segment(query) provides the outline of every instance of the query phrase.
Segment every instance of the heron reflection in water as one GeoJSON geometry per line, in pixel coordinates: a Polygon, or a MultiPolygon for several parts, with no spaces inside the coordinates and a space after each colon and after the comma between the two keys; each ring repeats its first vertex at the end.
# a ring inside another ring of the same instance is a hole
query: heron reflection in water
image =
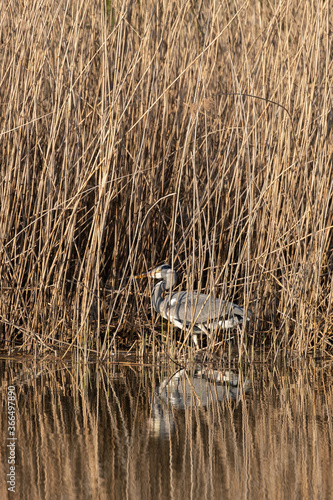
{"type": "Polygon", "coordinates": [[[245,311],[245,309],[235,304],[218,299],[196,291],[186,292],[187,291],[172,292],[165,296],[165,291],[170,290],[177,283],[178,277],[176,271],[172,269],[169,265],[163,264],[148,272],[135,278],[150,277],[163,280],[157,283],[153,289],[151,298],[153,307],[158,313],[177,327],[181,329],[185,328],[193,332],[193,341],[197,347],[198,343],[197,335],[203,333],[208,334],[214,332],[217,328],[226,329],[231,329],[243,323],[244,319],[249,320],[252,314],[250,310],[245,311]]]}

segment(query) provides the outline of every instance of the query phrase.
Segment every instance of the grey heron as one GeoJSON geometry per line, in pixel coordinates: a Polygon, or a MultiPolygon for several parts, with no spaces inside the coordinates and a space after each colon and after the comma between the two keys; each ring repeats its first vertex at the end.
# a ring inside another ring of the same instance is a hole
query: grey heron
{"type": "Polygon", "coordinates": [[[203,332],[208,335],[212,332],[219,328],[224,329],[230,329],[242,323],[244,319],[249,320],[251,315],[251,310],[246,311],[238,305],[215,298],[210,295],[201,293],[195,291],[185,292],[187,291],[172,292],[165,296],[165,291],[170,290],[177,283],[178,277],[176,271],[172,269],[169,265],[164,264],[144,274],[135,278],[150,277],[161,280],[154,286],[151,297],[153,307],[159,314],[179,328],[193,331],[193,340],[196,346],[198,346],[197,335],[203,332]]]}

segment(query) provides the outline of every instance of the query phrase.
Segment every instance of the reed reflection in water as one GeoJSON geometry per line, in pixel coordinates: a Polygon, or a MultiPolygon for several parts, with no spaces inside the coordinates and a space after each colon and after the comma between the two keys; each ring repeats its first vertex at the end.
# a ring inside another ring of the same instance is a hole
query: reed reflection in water
{"type": "Polygon", "coordinates": [[[332,364],[323,362],[318,367],[312,362],[302,368],[274,369],[252,365],[240,370],[206,368],[195,366],[182,370],[169,366],[160,368],[138,365],[68,366],[60,364],[44,364],[1,362],[1,404],[0,423],[3,435],[0,460],[0,494],[2,499],[9,498],[6,481],[8,472],[6,440],[7,434],[7,385],[16,386],[17,401],[16,490],[20,498],[74,499],[103,498],[121,499],[250,498],[333,498],[332,450],[333,424],[332,364]]]}

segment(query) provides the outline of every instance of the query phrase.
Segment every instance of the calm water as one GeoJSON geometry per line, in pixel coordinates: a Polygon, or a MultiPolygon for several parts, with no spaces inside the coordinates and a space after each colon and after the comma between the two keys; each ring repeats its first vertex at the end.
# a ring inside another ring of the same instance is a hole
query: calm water
{"type": "Polygon", "coordinates": [[[215,499],[333,499],[333,392],[332,387],[333,375],[332,360],[279,369],[253,365],[239,371],[222,368],[216,370],[195,366],[183,371],[169,365],[162,368],[127,364],[75,366],[60,364],[0,362],[1,404],[0,422],[2,433],[0,452],[0,498],[41,499],[215,499]],[[17,494],[8,491],[10,478],[17,494]],[[12,426],[8,430],[8,417],[12,426]]]}

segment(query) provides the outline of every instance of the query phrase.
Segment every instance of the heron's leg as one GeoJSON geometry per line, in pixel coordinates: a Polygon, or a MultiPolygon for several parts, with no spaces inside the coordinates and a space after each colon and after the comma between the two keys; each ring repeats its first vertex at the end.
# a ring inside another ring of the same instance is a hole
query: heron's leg
{"type": "MultiPolygon", "coordinates": [[[[198,329],[201,330],[200,334],[202,339],[202,333],[206,334],[208,338],[209,334],[209,332],[206,327],[202,324],[197,323],[196,326],[198,332],[198,329]]],[[[199,348],[198,339],[198,335],[195,333],[193,333],[193,340],[195,344],[196,348],[199,348]]]]}

